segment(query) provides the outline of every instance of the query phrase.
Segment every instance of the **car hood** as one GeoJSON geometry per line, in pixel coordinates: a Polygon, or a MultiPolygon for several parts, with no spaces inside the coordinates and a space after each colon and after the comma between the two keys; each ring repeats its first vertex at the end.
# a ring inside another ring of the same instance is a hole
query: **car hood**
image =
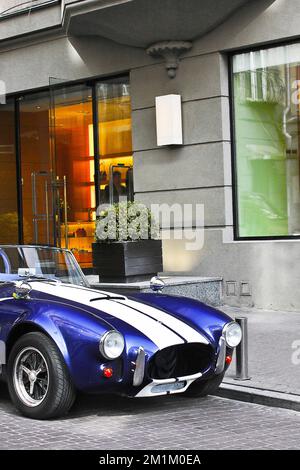
{"type": "Polygon", "coordinates": [[[98,318],[113,325],[118,325],[123,324],[125,331],[120,331],[126,335],[126,325],[132,327],[146,337],[160,349],[187,342],[196,342],[206,344],[212,343],[211,339],[207,333],[197,326],[176,314],[172,312],[133,297],[129,298],[87,288],[71,285],[36,282],[32,282],[33,292],[34,296],[44,300],[49,299],[57,302],[66,303],[71,306],[81,306],[85,311],[98,318]],[[112,299],[107,298],[108,295],[113,295],[112,299]]]}
{"type": "Polygon", "coordinates": [[[223,329],[226,324],[233,321],[231,317],[216,308],[203,303],[196,299],[181,296],[147,293],[140,293],[133,296],[136,300],[153,306],[171,314],[179,318],[194,328],[201,331],[209,340],[212,343],[217,347],[223,329]]]}

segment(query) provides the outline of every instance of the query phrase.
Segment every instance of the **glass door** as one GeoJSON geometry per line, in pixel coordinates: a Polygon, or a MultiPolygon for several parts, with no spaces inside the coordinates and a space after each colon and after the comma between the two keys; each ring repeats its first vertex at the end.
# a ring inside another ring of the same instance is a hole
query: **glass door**
{"type": "Polygon", "coordinates": [[[23,221],[23,238],[25,244],[43,244],[52,245],[54,242],[53,211],[53,194],[52,189],[53,169],[50,150],[49,115],[50,105],[48,92],[42,92],[23,96],[18,99],[20,148],[23,221]]]}
{"type": "Polygon", "coordinates": [[[56,242],[59,246],[71,249],[83,268],[87,269],[92,268],[92,243],[94,239],[96,206],[95,188],[94,141],[92,87],[85,84],[65,86],[61,83],[51,85],[51,127],[52,131],[51,144],[53,165],[55,169],[55,181],[57,188],[55,203],[57,208],[56,213],[56,242]]]}

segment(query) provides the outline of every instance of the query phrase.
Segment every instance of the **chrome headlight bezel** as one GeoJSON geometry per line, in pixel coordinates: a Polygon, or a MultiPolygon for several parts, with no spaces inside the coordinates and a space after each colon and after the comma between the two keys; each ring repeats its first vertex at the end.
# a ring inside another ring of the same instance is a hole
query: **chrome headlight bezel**
{"type": "Polygon", "coordinates": [[[223,334],[222,334],[228,347],[233,349],[237,347],[240,343],[242,339],[242,330],[240,326],[237,322],[233,321],[231,322],[226,324],[223,329],[223,334]],[[238,343],[236,340],[234,343],[230,340],[229,335],[231,329],[234,328],[239,331],[239,338],[238,343]]]}
{"type": "Polygon", "coordinates": [[[105,359],[110,360],[114,360],[119,358],[122,354],[124,350],[125,346],[125,341],[124,337],[119,331],[115,330],[110,330],[105,333],[104,333],[100,339],[99,348],[99,350],[101,354],[105,359]],[[118,335],[120,342],[120,346],[118,351],[117,354],[111,354],[107,351],[108,347],[107,343],[112,335],[118,335]]]}

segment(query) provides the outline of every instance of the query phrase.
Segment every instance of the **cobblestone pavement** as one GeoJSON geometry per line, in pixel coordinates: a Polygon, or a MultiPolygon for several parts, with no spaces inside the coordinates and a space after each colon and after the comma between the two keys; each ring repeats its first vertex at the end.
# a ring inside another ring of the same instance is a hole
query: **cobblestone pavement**
{"type": "Polygon", "coordinates": [[[296,354],[297,362],[292,360],[293,356],[297,352],[295,348],[299,350],[300,340],[300,312],[268,311],[242,307],[238,308],[224,306],[220,308],[232,317],[241,316],[246,316],[248,319],[249,341],[249,373],[251,380],[243,382],[239,382],[233,381],[235,373],[235,366],[234,362],[228,370],[225,380],[227,382],[237,384],[240,386],[254,387],[300,395],[300,365],[299,361],[300,353],[296,354]]]}
{"type": "Polygon", "coordinates": [[[197,449],[300,449],[300,413],[213,397],[201,399],[190,399],[179,396],[135,400],[115,397],[80,397],[70,415],[63,419],[52,421],[33,421],[19,416],[11,404],[5,386],[0,384],[0,449],[119,449],[144,449],[148,450],[167,449],[197,449]]]}

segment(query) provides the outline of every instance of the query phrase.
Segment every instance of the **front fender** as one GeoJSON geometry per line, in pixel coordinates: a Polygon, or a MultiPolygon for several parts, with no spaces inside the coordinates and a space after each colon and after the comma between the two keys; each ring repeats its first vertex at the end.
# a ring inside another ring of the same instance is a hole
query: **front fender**
{"type": "Polygon", "coordinates": [[[38,319],[33,320],[29,314],[25,315],[16,321],[12,327],[8,335],[6,340],[7,350],[7,356],[18,338],[24,334],[34,331],[39,331],[43,333],[49,337],[53,340],[60,351],[62,355],[67,366],[70,367],[70,357],[68,351],[67,345],[64,337],[61,331],[57,327],[54,322],[45,316],[38,319]]]}
{"type": "Polygon", "coordinates": [[[86,390],[93,387],[99,376],[101,360],[99,350],[99,339],[107,330],[107,326],[99,320],[92,317],[81,308],[72,307],[56,302],[47,302],[31,300],[23,302],[26,306],[23,314],[14,322],[6,339],[7,345],[10,341],[10,338],[14,337],[17,330],[31,326],[45,332],[55,343],[62,355],[69,371],[75,387],[81,390],[86,390]]]}

